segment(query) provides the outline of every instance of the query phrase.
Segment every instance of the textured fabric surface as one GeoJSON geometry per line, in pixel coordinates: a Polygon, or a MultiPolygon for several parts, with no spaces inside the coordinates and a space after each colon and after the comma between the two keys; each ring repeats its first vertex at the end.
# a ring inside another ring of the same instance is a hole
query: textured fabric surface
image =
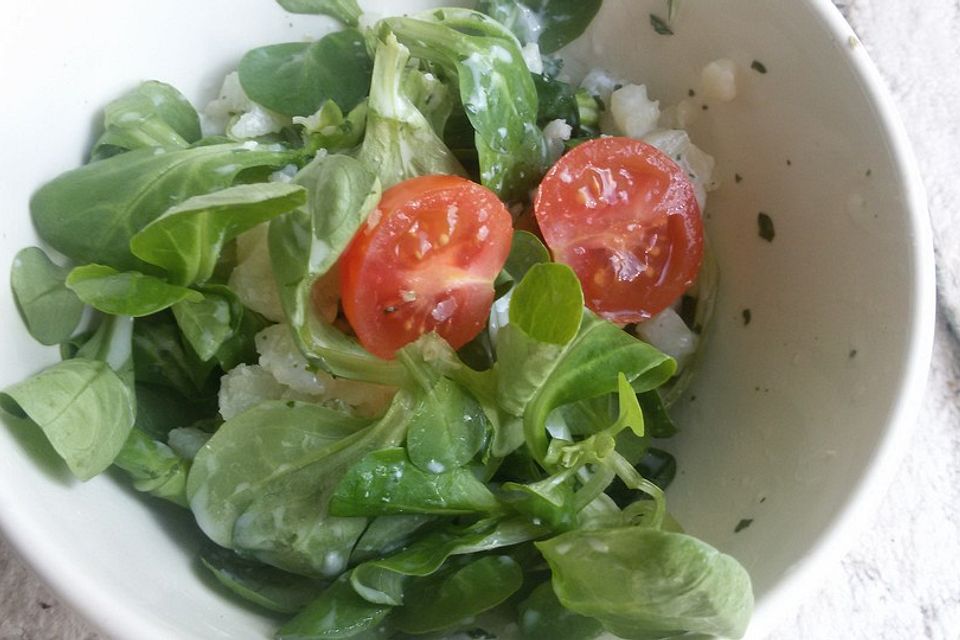
{"type": "MultiPolygon", "coordinates": [[[[899,106],[925,176],[937,245],[941,309],[932,374],[914,438],[883,505],[843,561],[824,575],[822,583],[794,617],[786,620],[768,640],[916,640],[956,640],[960,635],[960,368],[960,351],[950,327],[960,326],[960,59],[960,0],[847,0],[838,2],[880,69],[899,106]]],[[[52,595],[0,540],[0,640],[99,640],[99,636],[52,595]]]]}

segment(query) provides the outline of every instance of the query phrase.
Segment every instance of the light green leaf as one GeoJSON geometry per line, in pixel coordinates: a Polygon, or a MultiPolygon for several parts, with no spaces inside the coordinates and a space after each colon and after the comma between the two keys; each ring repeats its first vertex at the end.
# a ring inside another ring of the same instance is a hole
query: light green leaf
{"type": "Polygon", "coordinates": [[[450,76],[458,78],[461,101],[476,133],[475,141],[479,156],[482,183],[507,201],[526,201],[531,189],[537,185],[545,170],[545,146],[542,132],[536,125],[538,102],[536,88],[524,61],[518,41],[511,32],[496,21],[476,11],[453,8],[420,13],[416,18],[389,18],[382,22],[415,57],[437,64],[450,76]]]}
{"type": "Polygon", "coordinates": [[[130,477],[136,490],[148,493],[183,507],[187,507],[186,492],[186,483],[189,464],[166,445],[153,439],[138,428],[134,427],[114,461],[115,465],[125,471],[130,477]]]}
{"type": "Polygon", "coordinates": [[[465,176],[465,171],[451,151],[445,145],[424,114],[419,111],[403,90],[406,77],[420,72],[406,70],[410,54],[408,49],[397,41],[397,37],[390,33],[384,41],[379,42],[375,59],[370,97],[367,130],[359,157],[367,166],[376,169],[384,189],[408,179],[425,175],[447,174],[465,176]]]}
{"type": "Polygon", "coordinates": [[[568,266],[557,263],[534,264],[515,288],[511,299],[509,315],[510,323],[515,325],[531,338],[539,342],[556,345],[567,345],[577,334],[582,320],[583,296],[578,277],[568,266]]]}
{"type": "Polygon", "coordinates": [[[337,19],[349,26],[357,26],[362,12],[355,0],[278,0],[279,5],[291,13],[303,14],[326,15],[337,19]]]}
{"type": "Polygon", "coordinates": [[[407,440],[408,454],[411,462],[421,470],[430,473],[441,473],[466,465],[483,447],[486,441],[487,419],[480,404],[449,378],[440,378],[430,391],[425,393],[411,420],[407,440]]]}
{"type": "Polygon", "coordinates": [[[92,158],[97,159],[108,157],[119,152],[142,148],[162,147],[185,148],[200,139],[201,133],[198,113],[178,90],[167,84],[155,81],[147,81],[118,99],[108,104],[104,111],[104,132],[93,147],[92,158]]]}
{"type": "Polygon", "coordinates": [[[576,614],[563,607],[557,598],[550,583],[545,582],[532,591],[529,597],[519,605],[518,617],[522,638],[529,640],[540,640],[548,638],[552,640],[597,640],[604,632],[602,625],[595,619],[576,614]]]}
{"type": "Polygon", "coordinates": [[[538,43],[542,54],[553,53],[575,40],[586,30],[602,6],[602,0],[480,0],[478,9],[491,16],[513,31],[523,44],[538,43]]]}
{"type": "Polygon", "coordinates": [[[403,439],[412,404],[408,396],[400,392],[385,417],[367,428],[366,422],[320,406],[290,402],[265,402],[225,422],[196,456],[188,480],[188,498],[199,525],[214,542],[252,556],[278,568],[307,575],[335,576],[345,569],[352,548],[366,527],[366,519],[333,517],[328,510],[330,498],[346,472],[371,451],[399,444],[403,439]]]}
{"type": "Polygon", "coordinates": [[[123,446],[134,423],[135,405],[132,392],[114,371],[105,362],[83,358],[76,358],[56,364],[0,393],[0,407],[17,417],[28,418],[38,425],[75,476],[82,480],[88,480],[106,469],[113,461],[123,446]]]}
{"type": "Polygon", "coordinates": [[[130,242],[131,251],[140,259],[166,270],[172,282],[184,286],[206,282],[213,274],[221,253],[227,242],[258,225],[306,203],[306,191],[298,185],[275,183],[259,183],[234,186],[212,193],[194,197],[170,209],[133,236],[130,242]]]}
{"type": "Polygon", "coordinates": [[[140,317],[154,314],[185,300],[196,302],[202,301],[203,297],[200,293],[187,288],[169,284],[161,279],[135,272],[119,272],[111,267],[97,264],[91,264],[73,269],[66,280],[66,284],[82,301],[107,314],[125,316],[140,317]]]}
{"type": "Polygon", "coordinates": [[[647,528],[632,527],[594,531],[574,531],[536,544],[548,562],[553,573],[553,587],[561,603],[572,612],[599,619],[607,630],[623,638],[649,640],[679,636],[686,632],[707,634],[731,638],[743,637],[754,605],[750,579],[743,567],[733,558],[690,536],[647,528]]]}
{"type": "Polygon", "coordinates": [[[52,345],[66,341],[78,326],[85,304],[64,284],[70,268],[58,266],[51,261],[43,250],[35,247],[27,247],[16,254],[11,270],[11,285],[16,303],[31,336],[43,345],[52,345]]]}

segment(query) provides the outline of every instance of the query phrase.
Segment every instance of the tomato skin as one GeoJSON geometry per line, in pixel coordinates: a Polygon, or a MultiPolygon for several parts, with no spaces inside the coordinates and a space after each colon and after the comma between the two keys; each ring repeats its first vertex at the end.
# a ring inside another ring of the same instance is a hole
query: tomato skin
{"type": "Polygon", "coordinates": [[[391,359],[399,348],[434,330],[457,350],[475,337],[486,325],[494,295],[493,283],[508,258],[512,233],[512,221],[509,212],[493,192],[471,181],[456,176],[424,176],[403,182],[389,189],[340,259],[340,285],[345,315],[365,348],[379,357],[391,359]]]}
{"type": "Polygon", "coordinates": [[[673,304],[696,279],[703,257],[703,227],[694,187],[683,170],[656,148],[640,140],[613,137],[593,140],[580,145],[561,158],[546,175],[535,197],[535,214],[544,238],[556,261],[570,265],[581,281],[587,306],[606,319],[619,324],[645,321],[673,304]]]}

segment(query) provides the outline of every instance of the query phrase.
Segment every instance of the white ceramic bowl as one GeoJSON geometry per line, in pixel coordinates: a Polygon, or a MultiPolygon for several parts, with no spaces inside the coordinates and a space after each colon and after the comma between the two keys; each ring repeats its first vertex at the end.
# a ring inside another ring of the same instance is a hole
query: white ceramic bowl
{"type": "MultiPolygon", "coordinates": [[[[750,637],[761,638],[837,558],[881,490],[912,425],[928,365],[934,314],[932,251],[921,184],[903,130],[862,46],[828,0],[685,2],[672,37],[654,34],[648,14],[665,11],[662,0],[608,0],[590,33],[576,48],[581,56],[648,85],[652,95],[670,105],[696,86],[703,64],[722,56],[740,64],[740,96],[731,104],[711,104],[694,128],[695,141],[715,156],[724,186],[710,198],[708,229],[723,273],[718,315],[700,376],[678,415],[683,432],[676,444],[682,471],[669,496],[670,506],[689,530],[741,559],[753,576],[758,605],[750,637]],[[758,238],[756,217],[761,210],[773,216],[777,236],[771,244],[758,238]],[[734,535],[739,520],[754,519],[751,527],[734,535]],[[767,66],[766,75],[749,69],[755,59],[767,66]],[[745,327],[741,311],[750,308],[753,321],[745,327]]],[[[326,27],[325,20],[287,15],[269,0],[240,3],[229,0],[64,2],[10,4],[0,25],[0,59],[4,80],[0,205],[6,219],[0,231],[0,281],[7,282],[10,260],[17,249],[36,241],[28,220],[28,197],[40,183],[82,162],[105,103],[144,79],[168,80],[201,105],[248,47],[300,39],[326,27]]],[[[3,532],[62,597],[112,638],[143,639],[265,638],[275,623],[235,604],[195,569],[189,516],[135,494],[110,475],[79,485],[57,468],[42,464],[44,444],[25,424],[0,429],[0,522],[3,532]]],[[[31,343],[5,285],[0,296],[0,387],[15,381],[56,359],[55,351],[31,343]]],[[[436,4],[424,1],[362,3],[384,14],[436,4]]]]}

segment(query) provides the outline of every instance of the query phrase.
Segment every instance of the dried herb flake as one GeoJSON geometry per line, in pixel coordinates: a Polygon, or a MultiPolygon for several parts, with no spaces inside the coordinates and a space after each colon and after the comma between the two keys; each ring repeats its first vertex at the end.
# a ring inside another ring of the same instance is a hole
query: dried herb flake
{"type": "Polygon", "coordinates": [[[654,14],[650,14],[650,23],[656,33],[660,35],[674,35],[674,32],[666,21],[660,17],[654,14]]]}
{"type": "Polygon", "coordinates": [[[754,60],[751,65],[751,69],[761,74],[766,74],[767,70],[766,66],[761,62],[757,60],[754,60]]]}
{"type": "Polygon", "coordinates": [[[753,519],[741,519],[734,529],[734,533],[738,533],[747,528],[753,523],[753,519]]]}
{"type": "Polygon", "coordinates": [[[760,212],[757,219],[758,223],[759,236],[763,239],[769,242],[772,242],[775,236],[775,231],[774,224],[771,217],[767,214],[763,212],[760,212]]]}

